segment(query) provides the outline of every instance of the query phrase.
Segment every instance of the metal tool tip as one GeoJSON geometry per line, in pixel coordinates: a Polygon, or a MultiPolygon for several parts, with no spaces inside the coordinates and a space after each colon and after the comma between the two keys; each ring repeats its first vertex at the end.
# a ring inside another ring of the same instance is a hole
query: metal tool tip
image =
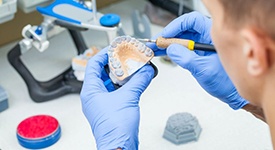
{"type": "Polygon", "coordinates": [[[149,39],[138,39],[139,41],[144,42],[153,42],[153,43],[157,41],[149,39]]]}

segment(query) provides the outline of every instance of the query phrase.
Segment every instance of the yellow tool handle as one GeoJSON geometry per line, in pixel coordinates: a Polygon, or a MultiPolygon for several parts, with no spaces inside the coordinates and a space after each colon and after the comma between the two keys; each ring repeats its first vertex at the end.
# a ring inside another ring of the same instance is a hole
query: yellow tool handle
{"type": "Polygon", "coordinates": [[[191,40],[182,39],[174,38],[167,38],[159,37],[158,39],[157,37],[156,44],[157,46],[161,48],[167,48],[169,45],[174,44],[179,44],[184,46],[191,50],[194,50],[195,42],[191,40]]]}

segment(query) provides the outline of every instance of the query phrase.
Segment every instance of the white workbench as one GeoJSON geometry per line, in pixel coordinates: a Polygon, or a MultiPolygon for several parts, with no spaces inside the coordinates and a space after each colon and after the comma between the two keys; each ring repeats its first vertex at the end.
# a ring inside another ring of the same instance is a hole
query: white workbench
{"type": "MultiPolygon", "coordinates": [[[[154,58],[153,63],[159,68],[159,74],[152,82],[141,98],[140,105],[141,116],[139,137],[140,141],[139,145],[141,150],[158,150],[162,149],[177,150],[271,150],[271,143],[268,126],[250,114],[242,110],[234,111],[225,104],[207,94],[198,84],[189,72],[177,66],[168,65],[161,62],[159,58],[154,58]],[[179,112],[188,112],[197,117],[203,129],[199,141],[177,146],[162,138],[166,122],[169,116],[179,112]]],[[[26,85],[23,80],[7,61],[7,52],[16,44],[13,43],[0,48],[0,85],[4,87],[9,94],[9,102],[10,108],[5,111],[0,113],[0,150],[17,150],[24,149],[18,143],[16,137],[16,127],[22,120],[30,116],[40,114],[47,114],[56,117],[60,123],[62,130],[62,135],[60,140],[56,144],[46,149],[51,150],[74,150],[79,149],[83,150],[96,149],[95,142],[92,135],[91,129],[82,112],[80,99],[78,94],[67,95],[51,101],[43,103],[36,103],[32,101],[28,93],[26,85]]],[[[23,57],[24,62],[32,72],[37,79],[45,81],[56,75],[66,69],[70,64],[70,60],[77,53],[67,32],[63,32],[50,40],[50,48],[42,54],[34,49],[26,53],[23,57]]],[[[132,28],[129,15],[135,7],[142,10],[145,3],[143,0],[128,0],[111,6],[102,10],[103,13],[112,12],[121,15],[124,28],[128,34],[132,34],[132,28]]],[[[94,31],[89,31],[83,34],[88,45],[96,45],[103,46],[107,44],[105,35],[94,31]]],[[[153,34],[160,32],[162,28],[157,26],[152,26],[153,34]]]]}

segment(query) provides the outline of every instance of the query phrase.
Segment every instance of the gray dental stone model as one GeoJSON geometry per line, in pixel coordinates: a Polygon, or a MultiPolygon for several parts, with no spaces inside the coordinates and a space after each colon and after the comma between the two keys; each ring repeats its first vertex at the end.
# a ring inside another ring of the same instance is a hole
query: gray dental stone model
{"type": "Polygon", "coordinates": [[[7,109],[8,107],[8,98],[7,94],[4,89],[0,86],[0,112],[1,112],[7,109]]]}
{"type": "Polygon", "coordinates": [[[188,113],[178,113],[169,117],[168,121],[167,121],[163,137],[164,138],[170,141],[175,144],[181,144],[186,143],[192,141],[197,141],[202,130],[196,117],[195,117],[188,113]]]}

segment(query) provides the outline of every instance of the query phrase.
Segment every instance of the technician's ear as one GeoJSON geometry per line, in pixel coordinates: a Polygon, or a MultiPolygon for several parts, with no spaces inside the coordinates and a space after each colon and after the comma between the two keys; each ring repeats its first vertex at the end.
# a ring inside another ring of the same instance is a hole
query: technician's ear
{"type": "Polygon", "coordinates": [[[268,59],[269,61],[268,54],[268,48],[266,44],[265,46],[265,37],[257,32],[258,31],[251,29],[253,28],[246,28],[241,30],[241,36],[242,36],[244,40],[243,45],[243,52],[247,61],[247,69],[250,75],[255,76],[259,76],[263,74],[268,68],[268,59]]]}

